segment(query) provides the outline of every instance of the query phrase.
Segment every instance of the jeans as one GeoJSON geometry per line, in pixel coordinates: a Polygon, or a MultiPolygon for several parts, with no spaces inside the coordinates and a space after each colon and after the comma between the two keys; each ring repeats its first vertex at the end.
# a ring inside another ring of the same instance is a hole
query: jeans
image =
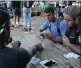
{"type": "Polygon", "coordinates": [[[28,29],[31,28],[31,8],[28,8],[24,7],[23,10],[23,24],[24,28],[28,29]]]}

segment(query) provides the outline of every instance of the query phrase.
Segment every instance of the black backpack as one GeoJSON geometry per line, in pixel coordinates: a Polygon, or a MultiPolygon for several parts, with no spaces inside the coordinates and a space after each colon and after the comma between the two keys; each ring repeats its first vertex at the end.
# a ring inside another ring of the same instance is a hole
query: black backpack
{"type": "MultiPolygon", "coordinates": [[[[56,25],[58,33],[61,35],[60,28],[60,23],[63,19],[62,18],[58,18],[56,22],[58,23],[56,25]]],[[[49,29],[51,32],[51,22],[49,25],[49,29]]]]}

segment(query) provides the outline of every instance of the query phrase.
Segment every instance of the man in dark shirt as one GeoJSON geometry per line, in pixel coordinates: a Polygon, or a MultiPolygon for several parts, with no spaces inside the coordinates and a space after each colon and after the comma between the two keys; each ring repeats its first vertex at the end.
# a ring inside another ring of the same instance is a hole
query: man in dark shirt
{"type": "Polygon", "coordinates": [[[6,10],[0,7],[0,68],[26,68],[27,63],[29,62],[31,58],[31,54],[26,51],[25,49],[19,48],[10,48],[6,47],[7,43],[8,45],[10,41],[10,25],[9,21],[10,19],[9,15],[6,10]]]}
{"type": "Polygon", "coordinates": [[[64,18],[66,21],[68,25],[68,29],[66,30],[65,35],[63,38],[63,41],[64,45],[65,45],[70,48],[75,52],[79,54],[81,54],[80,47],[81,49],[81,6],[70,6],[66,8],[64,14],[64,18]]]}

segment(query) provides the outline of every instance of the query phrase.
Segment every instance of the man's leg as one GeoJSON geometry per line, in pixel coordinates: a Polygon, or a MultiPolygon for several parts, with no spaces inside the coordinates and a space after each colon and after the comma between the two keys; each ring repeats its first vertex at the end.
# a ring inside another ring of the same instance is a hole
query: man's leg
{"type": "Polygon", "coordinates": [[[18,24],[20,27],[20,15],[18,15],[17,21],[18,19],[18,24]]]}
{"type": "Polygon", "coordinates": [[[14,15],[14,24],[16,27],[16,15],[14,15]]]}
{"type": "Polygon", "coordinates": [[[23,25],[24,29],[27,29],[27,10],[24,6],[23,11],[23,25]]]}
{"type": "Polygon", "coordinates": [[[28,8],[27,20],[27,27],[28,31],[31,31],[31,10],[32,9],[28,8]]]}

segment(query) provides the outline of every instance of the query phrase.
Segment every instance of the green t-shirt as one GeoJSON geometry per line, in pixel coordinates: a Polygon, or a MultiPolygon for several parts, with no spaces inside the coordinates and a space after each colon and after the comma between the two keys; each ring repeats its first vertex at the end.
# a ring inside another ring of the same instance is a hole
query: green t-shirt
{"type": "Polygon", "coordinates": [[[74,28],[68,28],[65,33],[65,37],[66,36],[69,38],[70,42],[74,44],[78,44],[81,43],[81,31],[78,32],[76,27],[74,28]]]}

